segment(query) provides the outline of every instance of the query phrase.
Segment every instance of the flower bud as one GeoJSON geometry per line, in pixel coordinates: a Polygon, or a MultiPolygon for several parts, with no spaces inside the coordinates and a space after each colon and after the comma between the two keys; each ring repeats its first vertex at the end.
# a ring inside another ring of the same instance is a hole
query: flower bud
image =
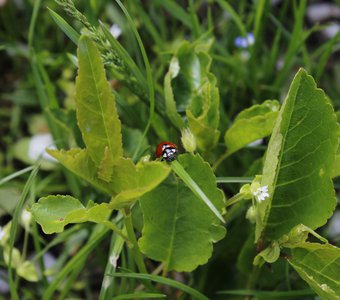
{"type": "Polygon", "coordinates": [[[181,131],[182,136],[181,139],[184,149],[188,152],[194,152],[196,149],[196,139],[195,137],[189,128],[186,128],[182,130],[181,131]]]}

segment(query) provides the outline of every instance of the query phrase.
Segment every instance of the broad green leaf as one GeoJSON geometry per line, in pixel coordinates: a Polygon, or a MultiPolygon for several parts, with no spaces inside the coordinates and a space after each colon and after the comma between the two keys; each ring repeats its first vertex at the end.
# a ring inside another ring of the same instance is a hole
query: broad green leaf
{"type": "Polygon", "coordinates": [[[128,204],[145,193],[153,189],[167,177],[170,171],[169,166],[163,162],[155,162],[157,161],[134,164],[131,159],[121,157],[111,168],[112,182],[107,182],[99,178],[98,177],[95,164],[91,159],[88,153],[87,149],[72,149],[67,151],[51,150],[48,151],[52,156],[59,160],[61,164],[102,191],[110,194],[113,198],[110,205],[111,208],[117,208],[128,204]]]}
{"type": "Polygon", "coordinates": [[[193,193],[206,204],[209,208],[221,222],[225,223],[225,221],[222,215],[219,210],[218,210],[207,196],[182,166],[177,160],[176,160],[171,163],[171,167],[175,174],[180,177],[180,178],[193,193]]]}
{"type": "Polygon", "coordinates": [[[98,223],[105,223],[112,212],[107,203],[95,204],[90,207],[84,207],[80,201],[70,196],[55,195],[57,196],[50,196],[40,198],[38,202],[32,205],[31,211],[35,219],[41,226],[44,232],[47,234],[62,232],[67,224],[74,223],[79,223],[88,221],[98,223]]]}
{"type": "MultiPolygon", "coordinates": [[[[220,221],[216,217],[212,211],[178,178],[171,177],[155,189],[141,197],[140,202],[144,219],[144,225],[139,244],[141,251],[150,258],[164,263],[167,270],[187,271],[191,271],[198,266],[206,263],[212,254],[213,247],[213,243],[223,238],[225,234],[225,228],[219,225],[220,221]]],[[[194,155],[185,154],[179,156],[178,160],[184,168],[191,176],[213,203],[220,212],[224,206],[224,197],[223,192],[216,187],[216,179],[209,165],[198,155],[194,155]]]]}
{"type": "Polygon", "coordinates": [[[261,235],[268,239],[278,239],[283,235],[289,233],[292,228],[299,224],[304,224],[313,230],[323,225],[331,215],[336,205],[333,185],[330,177],[338,142],[338,127],[332,106],[325,96],[324,92],[316,87],[315,80],[300,68],[293,81],[286,99],[281,109],[270,140],[263,170],[262,186],[268,186],[270,197],[258,204],[258,218],[256,226],[256,241],[261,235]]]}
{"type": "Polygon", "coordinates": [[[299,274],[321,298],[325,300],[340,300],[340,249],[329,244],[323,244],[311,243],[305,242],[307,243],[302,243],[293,248],[288,260],[291,265],[299,274]]]}
{"type": "Polygon", "coordinates": [[[279,110],[280,104],[275,100],[266,100],[261,105],[257,104],[240,112],[235,119],[233,124],[227,131],[224,137],[227,148],[229,153],[232,153],[242,148],[252,142],[256,140],[270,135],[273,129],[279,110]]]}
{"type": "Polygon", "coordinates": [[[78,48],[78,55],[79,65],[78,76],[76,82],[76,100],[78,124],[83,136],[83,138],[91,158],[99,168],[99,175],[105,180],[109,182],[111,177],[109,173],[111,165],[123,155],[121,129],[121,124],[116,110],[114,97],[112,93],[110,85],[107,81],[103,64],[101,60],[99,51],[94,43],[88,36],[83,36],[79,39],[78,48]]]}
{"type": "MultiPolygon", "coordinates": [[[[208,54],[209,47],[198,43],[194,44],[183,42],[172,59],[170,65],[169,70],[165,77],[164,84],[164,89],[167,114],[173,125],[180,129],[188,126],[196,138],[198,147],[202,150],[207,150],[213,147],[217,143],[220,133],[217,128],[219,124],[219,94],[217,86],[216,77],[209,71],[211,62],[211,58],[208,54]],[[188,121],[184,122],[184,112],[188,121]]],[[[211,45],[209,40],[208,45],[211,45]]]]}

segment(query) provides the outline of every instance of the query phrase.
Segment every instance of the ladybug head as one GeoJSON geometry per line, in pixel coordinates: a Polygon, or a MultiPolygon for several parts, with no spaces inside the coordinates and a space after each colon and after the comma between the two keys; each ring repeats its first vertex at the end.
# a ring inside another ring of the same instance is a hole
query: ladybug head
{"type": "Polygon", "coordinates": [[[163,161],[164,160],[168,162],[170,162],[176,159],[177,152],[177,145],[173,144],[175,143],[167,142],[162,142],[157,146],[156,151],[156,156],[157,158],[161,157],[163,161]]]}

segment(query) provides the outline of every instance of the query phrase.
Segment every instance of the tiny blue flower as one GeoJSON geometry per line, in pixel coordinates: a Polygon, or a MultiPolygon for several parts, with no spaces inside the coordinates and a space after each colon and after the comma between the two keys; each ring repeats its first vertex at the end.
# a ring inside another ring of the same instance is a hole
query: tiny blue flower
{"type": "Polygon", "coordinates": [[[247,35],[246,37],[242,37],[240,36],[236,37],[234,43],[237,48],[245,49],[251,46],[255,43],[255,38],[253,34],[254,33],[247,33],[247,35]]]}

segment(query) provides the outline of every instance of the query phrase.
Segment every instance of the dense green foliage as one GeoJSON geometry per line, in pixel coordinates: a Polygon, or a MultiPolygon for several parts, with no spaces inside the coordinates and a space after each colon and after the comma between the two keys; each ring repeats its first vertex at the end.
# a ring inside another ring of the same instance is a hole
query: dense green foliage
{"type": "Polygon", "coordinates": [[[338,63],[334,54],[340,35],[315,43],[324,28],[308,19],[306,13],[311,4],[304,0],[275,4],[268,0],[250,1],[118,1],[37,0],[20,2],[5,1],[0,8],[1,60],[6,75],[0,80],[0,86],[4,91],[0,111],[0,221],[0,275],[6,279],[2,299],[193,299],[254,299],[340,299],[340,256],[337,199],[339,167],[339,127],[336,110],[339,105],[338,63]],[[176,160],[168,163],[153,153],[160,141],[170,141],[178,145],[176,160]]]}

